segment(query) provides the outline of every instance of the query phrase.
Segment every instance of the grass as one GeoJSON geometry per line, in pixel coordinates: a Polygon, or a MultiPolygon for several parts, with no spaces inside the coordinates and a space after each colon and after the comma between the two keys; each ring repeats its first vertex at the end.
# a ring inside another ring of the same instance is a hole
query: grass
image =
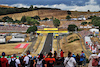
{"type": "Polygon", "coordinates": [[[43,34],[43,36],[40,37],[40,36],[38,38],[35,45],[34,45],[33,49],[35,49],[37,51],[33,52],[31,55],[33,56],[37,56],[37,54],[39,54],[41,50],[41,51],[47,36],[47,34],[43,34]],[[40,44],[39,44],[39,40],[41,40],[40,44]],[[40,39],[38,40],[38,39],[40,39]],[[38,44],[39,44],[39,45],[38,44]],[[37,45],[38,45],[38,46],[37,45]],[[37,49],[37,50],[36,49],[37,49]]]}
{"type": "MultiPolygon", "coordinates": [[[[20,54],[26,49],[14,49],[16,48],[13,48],[19,44],[26,44],[28,42],[25,42],[21,43],[14,43],[4,44],[0,44],[0,54],[3,52],[7,53],[5,54],[8,55],[16,54],[20,54]]],[[[29,42],[30,45],[32,42],[29,42]]]]}
{"type": "MultiPolygon", "coordinates": [[[[68,51],[69,51],[75,54],[76,56],[77,54],[81,54],[81,52],[83,50],[80,43],[80,40],[74,41],[74,42],[68,43],[70,40],[68,40],[69,38],[73,37],[73,40],[80,37],[77,34],[73,34],[66,37],[67,40],[67,42],[66,42],[65,38],[64,38],[60,40],[60,46],[61,46],[61,48],[65,52],[64,55],[66,57],[68,56],[68,51]]],[[[87,50],[85,49],[84,41],[82,40],[82,44],[84,49],[87,50]]],[[[72,40],[72,39],[71,40],[72,40]]],[[[87,56],[87,55],[86,56],[87,56]]]]}
{"type": "Polygon", "coordinates": [[[39,44],[43,37],[44,36],[38,36],[37,40],[33,48],[34,50],[35,53],[37,48],[38,48],[39,44]]]}
{"type": "Polygon", "coordinates": [[[57,51],[57,39],[53,39],[53,45],[54,51],[57,51]]]}

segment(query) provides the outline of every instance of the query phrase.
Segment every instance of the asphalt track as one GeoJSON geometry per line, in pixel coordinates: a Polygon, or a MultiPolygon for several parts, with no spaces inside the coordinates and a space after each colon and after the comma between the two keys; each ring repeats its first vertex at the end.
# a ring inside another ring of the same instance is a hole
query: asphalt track
{"type": "MultiPolygon", "coordinates": [[[[41,53],[43,54],[47,53],[46,54],[50,52],[50,49],[52,49],[53,38],[53,34],[48,34],[44,45],[43,49],[41,53]]],[[[65,67],[62,65],[54,65],[54,67],[65,67]]]]}
{"type": "Polygon", "coordinates": [[[50,32],[47,36],[46,41],[45,41],[43,49],[41,53],[44,54],[46,54],[50,52],[50,48],[52,51],[52,46],[53,38],[53,34],[51,33],[50,32]]]}
{"type": "Polygon", "coordinates": [[[33,48],[34,44],[35,45],[37,38],[38,37],[34,37],[32,40],[32,43],[28,50],[31,52],[33,52],[34,49],[33,48]]]}

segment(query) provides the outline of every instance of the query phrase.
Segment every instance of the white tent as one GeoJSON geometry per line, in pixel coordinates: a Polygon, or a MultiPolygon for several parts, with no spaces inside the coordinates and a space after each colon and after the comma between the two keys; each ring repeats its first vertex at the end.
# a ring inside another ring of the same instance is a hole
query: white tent
{"type": "Polygon", "coordinates": [[[26,38],[28,36],[25,34],[22,34],[14,36],[16,38],[26,38]]]}
{"type": "Polygon", "coordinates": [[[6,43],[6,39],[5,38],[1,38],[3,39],[0,39],[0,43],[6,43]]]}
{"type": "Polygon", "coordinates": [[[78,18],[78,20],[83,20],[83,18],[78,18]]]}
{"type": "Polygon", "coordinates": [[[87,44],[92,44],[90,37],[86,36],[85,35],[84,41],[85,39],[85,45],[86,43],[87,42],[89,43],[87,44]]]}
{"type": "Polygon", "coordinates": [[[91,32],[99,32],[99,29],[91,28],[93,29],[88,30],[91,32]]]}
{"type": "Polygon", "coordinates": [[[80,28],[83,28],[83,26],[80,26],[80,28]]]}
{"type": "Polygon", "coordinates": [[[24,42],[26,40],[23,38],[13,38],[8,41],[10,42],[24,42]]]}
{"type": "Polygon", "coordinates": [[[44,25],[40,25],[44,27],[46,26],[44,25]]]}
{"type": "Polygon", "coordinates": [[[86,20],[85,16],[83,19],[84,20],[86,20]]]}
{"type": "Polygon", "coordinates": [[[92,26],[88,26],[88,28],[92,28],[92,26]]]}
{"type": "Polygon", "coordinates": [[[12,33],[12,36],[20,35],[20,33],[12,33]]]}
{"type": "Polygon", "coordinates": [[[84,28],[87,28],[87,26],[84,26],[84,28]]]}

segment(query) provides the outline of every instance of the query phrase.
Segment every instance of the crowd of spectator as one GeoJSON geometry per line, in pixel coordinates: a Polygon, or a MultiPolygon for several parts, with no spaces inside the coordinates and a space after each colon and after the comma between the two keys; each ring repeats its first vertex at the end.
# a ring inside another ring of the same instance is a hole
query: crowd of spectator
{"type": "Polygon", "coordinates": [[[92,34],[92,32],[84,30],[83,31],[79,31],[79,35],[80,33],[82,37],[84,37],[90,34],[92,34]]]}
{"type": "Polygon", "coordinates": [[[36,56],[32,56],[30,55],[30,51],[27,51],[26,54],[20,56],[16,56],[16,54],[14,54],[10,56],[4,56],[6,55],[5,52],[3,52],[1,57],[0,58],[0,67],[54,67],[54,65],[59,65],[57,66],[61,65],[67,67],[72,67],[79,66],[77,67],[84,66],[86,65],[86,57],[84,52],[82,51],[83,52],[79,55],[80,54],[75,55],[74,53],[72,54],[69,50],[68,53],[68,57],[65,57],[64,59],[64,54],[63,50],[61,50],[60,55],[60,57],[56,56],[58,55],[56,51],[54,51],[54,55],[50,49],[50,52],[49,53],[45,55],[41,54],[39,54],[36,56]]]}
{"type": "Polygon", "coordinates": [[[0,26],[0,30],[3,31],[19,31],[19,32],[23,31],[27,31],[28,27],[15,26],[0,26]]]}
{"type": "Polygon", "coordinates": [[[56,50],[54,56],[53,55],[51,51],[45,56],[42,54],[36,56],[32,56],[30,55],[30,51],[27,51],[26,54],[20,56],[16,56],[16,54],[10,55],[12,56],[4,56],[6,55],[5,52],[3,52],[1,57],[0,58],[0,67],[53,67],[56,60],[57,55],[56,50]],[[55,55],[55,59],[54,57],[55,55]]]}
{"type": "MultiPolygon", "coordinates": [[[[30,51],[27,51],[26,54],[23,55],[22,53],[21,56],[16,56],[16,54],[14,54],[10,56],[4,56],[6,55],[5,52],[2,52],[2,56],[0,56],[0,67],[54,67],[56,65],[62,65],[62,67],[87,67],[86,61],[86,59],[87,61],[86,56],[85,54],[82,50],[80,54],[76,54],[76,55],[73,53],[69,51],[68,52],[68,56],[66,57],[64,57],[64,53],[63,50],[61,50],[60,55],[60,57],[56,56],[58,55],[56,51],[55,50],[53,54],[51,50],[50,51],[48,54],[44,55],[43,54],[39,54],[36,56],[32,56],[30,55],[30,51]]],[[[88,67],[100,67],[100,49],[98,54],[99,55],[97,55],[95,50],[93,50],[91,55],[89,56],[88,60],[89,62],[88,67]]]]}

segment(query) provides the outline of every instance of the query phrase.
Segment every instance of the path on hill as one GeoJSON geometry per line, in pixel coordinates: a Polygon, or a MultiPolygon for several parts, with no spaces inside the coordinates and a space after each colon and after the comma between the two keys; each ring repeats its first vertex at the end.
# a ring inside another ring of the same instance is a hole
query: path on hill
{"type": "MultiPolygon", "coordinates": [[[[77,34],[80,38],[80,43],[83,50],[87,55],[88,57],[92,54],[91,53],[87,48],[86,51],[83,47],[82,42],[82,38],[84,41],[84,37],[83,39],[79,34],[77,34]]],[[[85,47],[86,47],[86,46],[85,45],[85,47]]]]}
{"type": "Polygon", "coordinates": [[[33,46],[35,45],[37,38],[38,37],[34,37],[32,40],[32,43],[28,50],[31,52],[33,52],[33,46]]]}
{"type": "Polygon", "coordinates": [[[51,34],[48,34],[45,42],[44,45],[43,49],[41,53],[43,54],[47,54],[50,50],[51,49],[52,49],[53,36],[53,34],[49,33],[51,34]]]}

